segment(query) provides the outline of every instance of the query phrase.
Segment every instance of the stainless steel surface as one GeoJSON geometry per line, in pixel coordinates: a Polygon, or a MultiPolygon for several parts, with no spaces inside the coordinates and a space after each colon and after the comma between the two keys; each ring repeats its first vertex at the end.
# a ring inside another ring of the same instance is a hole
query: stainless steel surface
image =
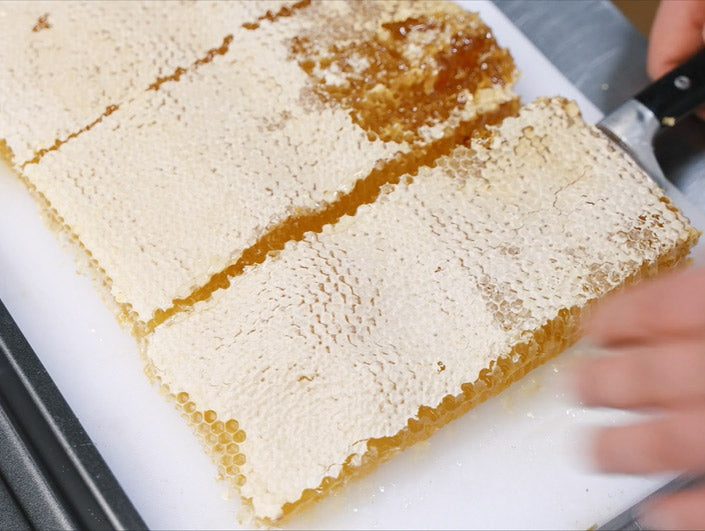
{"type": "Polygon", "coordinates": [[[5,307],[0,300],[0,529],[146,529],[145,524],[101,456],[5,307]]]}
{"type": "Polygon", "coordinates": [[[587,98],[606,114],[614,110],[650,82],[646,72],[647,41],[609,0],[494,0],[497,6],[587,98]]]}
{"type": "MultiPolygon", "coordinates": [[[[609,0],[493,0],[499,9],[533,42],[552,63],[604,113],[608,114],[651,82],[646,73],[647,41],[609,0]]],[[[683,192],[701,211],[705,213],[705,123],[691,116],[670,129],[666,129],[657,134],[654,145],[657,160],[667,179],[683,192]]]]}
{"type": "Polygon", "coordinates": [[[652,178],[664,189],[668,187],[665,177],[654,154],[653,144],[654,136],[660,128],[659,120],[650,109],[638,101],[631,99],[600,121],[597,125],[601,129],[631,155],[652,178]]]}

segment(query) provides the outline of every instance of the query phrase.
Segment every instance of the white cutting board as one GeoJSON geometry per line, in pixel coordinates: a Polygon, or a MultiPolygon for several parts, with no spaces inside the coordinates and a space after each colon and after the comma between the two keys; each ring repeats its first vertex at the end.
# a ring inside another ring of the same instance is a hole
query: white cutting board
{"type": "MultiPolygon", "coordinates": [[[[585,428],[600,422],[619,423],[628,419],[623,412],[587,410],[574,404],[564,388],[567,369],[580,354],[576,349],[532,373],[500,396],[479,407],[432,437],[299,517],[290,526],[305,528],[496,528],[583,529],[604,522],[661,484],[664,478],[635,478],[592,474],[579,459],[585,428]]],[[[222,528],[237,527],[237,499],[227,499],[225,486],[215,480],[216,471],[187,425],[144,376],[135,341],[120,328],[95,291],[91,280],[77,274],[73,257],[62,248],[40,219],[38,208],[17,178],[6,167],[0,167],[0,296],[130,498],[151,528],[164,529],[222,528]]],[[[501,44],[509,48],[523,74],[518,90],[526,103],[538,96],[560,95],[577,100],[588,122],[598,121],[600,114],[490,2],[460,1],[469,10],[478,11],[495,32],[501,44]]]]}

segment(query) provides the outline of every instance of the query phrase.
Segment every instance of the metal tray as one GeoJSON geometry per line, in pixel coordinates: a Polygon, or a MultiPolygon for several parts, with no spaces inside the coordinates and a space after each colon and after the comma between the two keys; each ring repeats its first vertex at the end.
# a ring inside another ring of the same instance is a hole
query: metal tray
{"type": "Polygon", "coordinates": [[[145,524],[111,472],[0,300],[0,457],[0,529],[147,529],[145,524]]]}

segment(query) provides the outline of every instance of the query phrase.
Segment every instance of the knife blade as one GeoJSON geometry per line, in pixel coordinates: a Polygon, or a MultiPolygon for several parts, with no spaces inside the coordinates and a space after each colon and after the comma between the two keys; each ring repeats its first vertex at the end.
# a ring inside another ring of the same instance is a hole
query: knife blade
{"type": "Polygon", "coordinates": [[[665,191],[669,192],[674,188],[666,179],[654,154],[653,141],[661,127],[671,127],[684,117],[705,103],[705,50],[701,50],[687,61],[651,84],[601,120],[596,126],[623,148],[665,191]]]}

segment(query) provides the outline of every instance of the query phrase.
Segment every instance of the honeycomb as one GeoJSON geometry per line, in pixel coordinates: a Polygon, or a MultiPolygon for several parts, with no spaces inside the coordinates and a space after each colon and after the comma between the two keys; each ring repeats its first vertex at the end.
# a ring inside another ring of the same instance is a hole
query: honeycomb
{"type": "Polygon", "coordinates": [[[172,306],[165,310],[157,310],[154,317],[147,323],[146,327],[138,329],[140,337],[148,334],[177,313],[188,310],[198,302],[206,300],[217,290],[229,288],[230,279],[239,275],[249,266],[263,262],[270,255],[283,249],[287,242],[301,240],[307,232],[319,232],[325,225],[334,223],[345,215],[353,215],[359,206],[372,203],[386,187],[397,184],[402,176],[413,176],[422,166],[432,166],[439,157],[449,154],[452,149],[473,139],[477,140],[490,137],[489,126],[497,125],[506,117],[515,115],[518,109],[518,101],[514,100],[503,104],[494,112],[485,113],[473,120],[463,122],[449,135],[424,147],[399,156],[382,164],[363,179],[358,181],[350,193],[344,194],[321,210],[292,216],[262,236],[255,245],[246,249],[236,263],[213,275],[207,283],[195,290],[186,298],[174,300],[172,306]]]}
{"type": "MultiPolygon", "coordinates": [[[[576,342],[579,337],[581,316],[586,308],[574,307],[558,311],[558,316],[531,334],[528,340],[513,347],[508,354],[490,362],[489,367],[480,371],[477,381],[461,385],[462,393],[458,395],[446,395],[436,408],[421,406],[415,416],[408,419],[407,425],[394,436],[368,439],[367,450],[357,466],[352,464],[353,458],[346,460],[339,475],[335,478],[328,476],[316,488],[304,490],[297,501],[284,504],[281,515],[278,519],[264,518],[259,522],[267,527],[281,525],[290,521],[296,514],[337,491],[350,481],[364,476],[399,453],[428,438],[441,428],[501,392],[533,370],[560,354],[576,342]]],[[[675,249],[659,258],[657,262],[645,264],[633,275],[626,280],[625,286],[633,284],[662,272],[672,269],[683,263],[693,242],[688,242],[685,246],[675,249]]]]}
{"type": "Polygon", "coordinates": [[[145,373],[165,398],[174,404],[183,417],[191,426],[203,445],[211,455],[217,468],[218,479],[227,479],[231,486],[236,489],[244,486],[247,480],[240,469],[247,461],[246,457],[240,450],[240,446],[246,439],[246,434],[240,427],[238,421],[234,419],[219,420],[217,413],[212,410],[199,410],[197,405],[191,400],[189,394],[185,392],[172,393],[168,384],[163,382],[153,365],[147,360],[145,368],[145,373]]]}
{"type": "Polygon", "coordinates": [[[613,289],[673,265],[688,254],[698,235],[640,170],[594,129],[582,124],[575,106],[560,100],[542,100],[521,109],[517,117],[506,117],[490,137],[476,139],[406,176],[372,202],[297,241],[289,241],[279,253],[231,278],[229,286],[160,325],[145,339],[145,354],[161,378],[175,388],[185,390],[196,404],[206,404],[221,417],[236,418],[248,437],[239,447],[248,458],[240,471],[248,480],[239,490],[261,521],[272,524],[361,471],[431,433],[574,342],[580,310],[613,289]]]}
{"type": "Polygon", "coordinates": [[[274,525],[418,441],[501,390],[575,341],[582,310],[607,292],[679,264],[699,235],[651,182],[596,131],[582,123],[576,107],[560,99],[542,100],[520,109],[513,87],[518,75],[511,57],[477,16],[445,2],[248,0],[239,2],[158,4],[87,3],[77,10],[45,2],[0,5],[0,65],[11,65],[14,75],[1,76],[0,156],[12,166],[42,207],[49,224],[77,250],[122,324],[139,339],[148,377],[181,412],[211,456],[221,477],[237,490],[260,524],[274,525]],[[81,87],[61,81],[67,64],[85,80],[81,87]]]}
{"type": "MultiPolygon", "coordinates": [[[[226,282],[228,267],[236,272],[271,241],[291,238],[280,227],[306,227],[310,217],[327,222],[340,205],[374,200],[375,191],[360,195],[361,191],[393,183],[398,166],[425,160],[432,164],[433,154],[505,115],[516,112],[516,98],[511,89],[517,75],[508,53],[499,48],[476,16],[465,16],[460,8],[442,9],[445,4],[435,4],[428,30],[410,30],[409,39],[418,40],[416,33],[426,35],[435,60],[427,65],[405,58],[399,67],[413,67],[416,79],[425,74],[437,87],[449,61],[441,58],[453,53],[477,57],[452,66],[453,77],[475,79],[473,83],[444,88],[444,105],[431,109],[428,95],[423,101],[416,85],[390,75],[391,63],[364,73],[367,85],[359,87],[359,93],[377,93],[382,85],[399,97],[402,107],[417,104],[417,120],[398,122],[395,129],[411,133],[407,140],[378,134],[356,118],[364,105],[353,109],[318,90],[318,80],[303,69],[308,52],[296,49],[296,43],[320,35],[308,48],[319,63],[314,74],[330,77],[342,60],[322,67],[318,48],[334,41],[365,48],[367,40],[376,43],[395,26],[421,15],[422,3],[389,3],[301,2],[258,18],[256,30],[237,27],[198,57],[164,73],[131,99],[112,105],[90,124],[37,151],[34,157],[20,167],[23,174],[45,197],[105,272],[105,285],[121,310],[120,318],[139,334],[145,334],[169,315],[226,282]],[[476,45],[461,48],[457,41],[464,28],[467,35],[484,35],[490,46],[475,53],[476,45]],[[488,61],[501,62],[503,70],[472,77],[488,61]],[[361,28],[343,41],[337,37],[341,25],[361,28]],[[157,217],[171,219],[169,224],[160,223],[157,217]],[[378,18],[363,18],[369,12],[378,18]]],[[[366,60],[357,53],[356,64],[366,60]]]]}
{"type": "Polygon", "coordinates": [[[269,10],[276,11],[293,3],[287,0],[234,0],[230,2],[179,2],[166,9],[158,3],[143,1],[127,2],[106,0],[99,2],[8,1],[0,3],[0,64],[4,70],[0,82],[0,133],[14,152],[16,165],[30,160],[42,149],[46,149],[97,119],[109,106],[122,104],[146,89],[154,80],[174,71],[177,67],[188,65],[219,43],[235,28],[269,10]]]}

